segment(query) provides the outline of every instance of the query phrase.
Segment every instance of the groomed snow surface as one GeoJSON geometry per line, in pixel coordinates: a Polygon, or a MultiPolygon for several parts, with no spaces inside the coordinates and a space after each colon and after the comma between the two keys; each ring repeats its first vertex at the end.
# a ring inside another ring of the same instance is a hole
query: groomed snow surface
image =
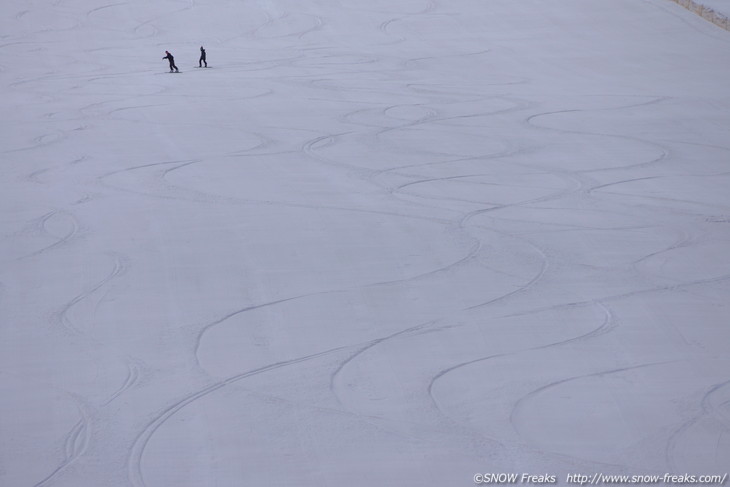
{"type": "Polygon", "coordinates": [[[730,34],[668,0],[132,0],[107,3],[88,0],[3,0],[0,6],[1,161],[0,200],[0,486],[313,486],[469,486],[476,472],[549,474],[565,485],[567,473],[725,474],[730,462],[730,34]],[[169,74],[163,51],[172,51],[182,74],[169,74]],[[207,48],[209,69],[196,68],[201,44],[207,48]]]}

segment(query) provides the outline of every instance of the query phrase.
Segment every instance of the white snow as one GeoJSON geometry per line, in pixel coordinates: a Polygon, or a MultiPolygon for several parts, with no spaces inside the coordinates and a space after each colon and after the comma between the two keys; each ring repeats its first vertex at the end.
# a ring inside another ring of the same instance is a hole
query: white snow
{"type": "Polygon", "coordinates": [[[0,486],[473,486],[476,472],[549,474],[565,485],[568,474],[726,474],[730,460],[730,34],[668,0],[333,0],[181,1],[4,0],[0,5],[1,162],[0,209],[0,486]],[[164,51],[172,51],[182,74],[169,75],[164,51]],[[196,68],[200,45],[207,47],[209,69],[196,68]]]}

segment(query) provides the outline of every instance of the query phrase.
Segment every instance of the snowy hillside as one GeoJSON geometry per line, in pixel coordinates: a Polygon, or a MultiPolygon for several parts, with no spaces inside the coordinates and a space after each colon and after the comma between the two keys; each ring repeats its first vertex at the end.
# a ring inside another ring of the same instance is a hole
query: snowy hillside
{"type": "Polygon", "coordinates": [[[0,3],[0,154],[0,486],[219,486],[468,486],[478,473],[549,474],[565,485],[568,474],[725,474],[730,464],[730,75],[730,34],[668,0],[132,0],[107,3],[88,0],[5,0],[0,3]],[[170,74],[164,51],[172,52],[181,74],[170,74]],[[206,47],[209,69],[197,67],[200,46],[206,47]]]}

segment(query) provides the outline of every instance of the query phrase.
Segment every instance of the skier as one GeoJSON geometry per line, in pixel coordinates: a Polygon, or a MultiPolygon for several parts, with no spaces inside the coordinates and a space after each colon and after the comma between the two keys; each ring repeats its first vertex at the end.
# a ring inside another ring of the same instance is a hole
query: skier
{"type": "Polygon", "coordinates": [[[168,59],[169,61],[170,68],[170,72],[173,72],[173,68],[175,72],[180,72],[174,62],[174,58],[170,52],[168,51],[164,51],[166,52],[166,56],[161,59],[168,59]]]}
{"type": "Polygon", "coordinates": [[[199,62],[199,67],[202,67],[202,63],[205,63],[205,67],[207,67],[206,54],[206,52],[202,45],[200,48],[200,52],[201,51],[199,62]]]}

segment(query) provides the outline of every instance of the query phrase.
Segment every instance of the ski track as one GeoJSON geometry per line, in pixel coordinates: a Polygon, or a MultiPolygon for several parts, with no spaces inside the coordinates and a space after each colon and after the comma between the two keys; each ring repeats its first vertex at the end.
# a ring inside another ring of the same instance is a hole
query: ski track
{"type": "MultiPolygon", "coordinates": [[[[460,314],[471,312],[471,311],[506,299],[514,295],[524,292],[540,280],[547,270],[547,258],[543,252],[538,248],[533,246],[541,255],[543,263],[536,275],[531,278],[528,282],[517,289],[494,298],[486,302],[463,309],[459,312],[448,316],[441,317],[435,321],[419,324],[375,340],[349,357],[341,363],[332,375],[330,379],[330,387],[340,403],[343,403],[336,391],[335,383],[338,376],[342,374],[347,365],[359,358],[366,352],[393,339],[408,335],[449,319],[453,319],[460,314]]],[[[455,266],[467,263],[475,257],[481,249],[482,243],[480,240],[475,238],[477,244],[475,250],[458,262],[444,269],[437,270],[427,274],[430,275],[455,266]]],[[[430,397],[433,383],[436,379],[432,379],[426,389],[430,397]]],[[[523,241],[525,239],[519,239],[511,235],[504,234],[504,235],[523,241]]],[[[487,439],[495,441],[492,437],[487,439]]],[[[443,374],[439,373],[436,378],[443,374]]]]}
{"type": "MultiPolygon", "coordinates": [[[[379,24],[378,29],[380,33],[388,37],[394,37],[390,31],[390,27],[392,24],[405,21],[407,18],[416,16],[425,15],[437,9],[437,3],[429,1],[422,11],[391,18],[379,24]]],[[[384,45],[397,45],[406,42],[409,38],[401,36],[399,36],[384,45]]]]}
{"type": "MultiPolygon", "coordinates": [[[[366,354],[377,347],[394,340],[429,332],[437,332],[445,327],[452,328],[450,325],[436,326],[446,320],[438,320],[419,324],[371,341],[340,362],[330,376],[329,390],[343,410],[360,418],[369,417],[363,413],[358,412],[346,406],[343,400],[343,390],[345,386],[337,385],[345,380],[343,376],[347,367],[357,360],[362,360],[366,354]]],[[[481,442],[487,441],[491,444],[500,447],[506,447],[505,443],[494,437],[488,436],[454,420],[443,412],[436,403],[432,401],[431,409],[437,412],[443,418],[452,422],[448,427],[449,431],[459,436],[466,437],[475,437],[481,442]]],[[[419,390],[418,393],[424,392],[419,390]]],[[[430,386],[428,392],[430,393],[430,386]]]]}
{"type": "MultiPolygon", "coordinates": [[[[602,309],[605,314],[604,320],[594,329],[580,335],[555,342],[519,350],[490,355],[454,365],[437,373],[430,381],[428,387],[429,394],[435,402],[437,402],[433,394],[433,389],[436,383],[447,375],[452,373],[464,367],[494,359],[517,355],[525,352],[541,350],[561,346],[568,344],[602,335],[615,327],[613,318],[609,310],[599,302],[590,304],[598,306],[602,309]]],[[[520,316],[535,314],[546,311],[562,308],[574,307],[577,305],[572,304],[560,305],[546,309],[542,309],[525,313],[520,313],[520,316]]],[[[508,315],[507,317],[512,316],[516,315],[508,315]]]]}
{"type": "Polygon", "coordinates": [[[667,252],[685,247],[695,242],[696,237],[683,230],[680,230],[680,234],[676,240],[672,244],[665,248],[645,255],[631,263],[635,270],[639,264],[647,260],[667,252]]]}
{"type": "Polygon", "coordinates": [[[74,426],[65,438],[63,450],[64,452],[64,458],[60,465],[53,470],[50,474],[39,482],[35,483],[33,487],[45,487],[53,484],[55,478],[85,453],[88,448],[91,436],[91,430],[92,424],[91,415],[87,406],[80,402],[77,406],[81,418],[74,426]]]}
{"type": "Polygon", "coordinates": [[[63,306],[63,308],[55,314],[54,321],[62,326],[69,332],[73,334],[82,334],[89,326],[84,327],[77,324],[69,317],[70,311],[81,302],[85,300],[91,296],[125,271],[126,268],[125,259],[122,255],[113,255],[114,261],[114,265],[112,270],[107,276],[79,294],[63,306]]]}
{"type": "Polygon", "coordinates": [[[126,363],[127,369],[127,375],[123,383],[118,390],[113,393],[108,400],[107,399],[101,406],[107,406],[118,398],[124,393],[135,386],[140,380],[142,372],[142,368],[139,364],[129,358],[126,363]]]}
{"type": "Polygon", "coordinates": [[[127,4],[127,2],[117,2],[119,3],[114,3],[98,7],[95,8],[88,11],[87,10],[86,16],[90,16],[98,11],[110,8],[127,4]]]}
{"type": "MultiPolygon", "coordinates": [[[[196,203],[216,205],[226,204],[237,206],[272,206],[276,207],[334,211],[338,212],[370,214],[441,224],[451,224],[451,220],[388,211],[372,210],[364,208],[323,205],[319,205],[282,201],[262,200],[239,198],[214,194],[178,186],[163,181],[165,176],[171,172],[203,160],[193,161],[171,161],[150,163],[114,171],[101,175],[97,179],[100,184],[111,189],[165,200],[178,200],[196,203]],[[152,188],[148,190],[135,190],[107,183],[106,179],[118,174],[132,171],[143,170],[173,164],[179,165],[168,170],[159,171],[147,185],[152,188]],[[162,186],[159,190],[154,186],[162,186]]],[[[254,157],[267,154],[256,154],[249,156],[254,157]]],[[[335,161],[332,165],[339,165],[335,161]]]]}
{"type": "Polygon", "coordinates": [[[16,149],[6,150],[1,153],[5,154],[10,154],[31,151],[47,147],[58,143],[66,139],[67,137],[66,133],[60,131],[55,133],[43,134],[36,137],[31,141],[31,145],[16,149]]]}
{"type": "MultiPolygon", "coordinates": [[[[656,203],[651,206],[660,207],[664,207],[664,205],[659,205],[660,202],[690,204],[699,207],[726,212],[730,211],[730,205],[717,205],[690,200],[683,199],[646,195],[648,194],[628,194],[634,198],[639,198],[656,201],[656,203]]],[[[612,196],[627,196],[626,194],[608,192],[604,192],[604,194],[612,196]]],[[[678,213],[681,211],[675,208],[673,211],[678,213]]],[[[706,216],[706,213],[700,213],[699,216],[706,216]]],[[[684,211],[688,214],[693,214],[695,213],[690,213],[685,209],[684,211]]]]}
{"type": "MultiPolygon", "coordinates": [[[[422,61],[433,60],[443,58],[440,56],[428,56],[426,57],[414,58],[404,61],[403,66],[407,68],[413,68],[418,62],[422,61]]],[[[464,57],[473,57],[482,55],[490,53],[492,49],[487,49],[471,53],[463,54],[459,56],[449,56],[449,59],[464,57]]]]}
{"type": "MultiPolygon", "coordinates": [[[[434,388],[438,382],[442,380],[447,376],[464,368],[478,363],[482,363],[490,360],[518,355],[527,352],[542,350],[561,346],[593,338],[609,332],[616,327],[612,314],[609,309],[599,302],[593,303],[592,304],[599,307],[603,311],[605,316],[603,322],[596,328],[580,335],[555,342],[528,348],[485,356],[454,365],[440,371],[432,377],[428,384],[427,388],[428,394],[435,407],[446,417],[454,418],[441,407],[434,393],[434,388]]],[[[563,307],[571,307],[574,305],[562,305],[551,309],[563,307]]],[[[523,313],[521,315],[538,313],[543,310],[533,312],[523,313]]]]}
{"type": "MultiPolygon", "coordinates": [[[[363,284],[355,287],[344,289],[323,291],[281,299],[256,305],[249,306],[229,313],[203,326],[198,332],[195,343],[194,350],[197,365],[202,368],[198,355],[204,336],[212,329],[216,326],[234,317],[244,313],[285,303],[309,298],[317,296],[346,294],[371,288],[407,284],[445,272],[450,271],[471,261],[476,257],[481,249],[481,242],[475,239],[475,243],[466,255],[453,262],[441,267],[423,272],[423,273],[400,279],[363,284]]],[[[385,339],[374,340],[377,344],[385,340],[385,339]]],[[[416,329],[422,327],[422,325],[418,325],[412,329],[416,329]]],[[[405,332],[401,331],[394,335],[398,335],[405,332]]],[[[372,348],[373,343],[366,348],[372,348]]]]}
{"type": "Polygon", "coordinates": [[[234,375],[188,395],[172,404],[163,410],[150,422],[146,425],[135,439],[128,458],[129,478],[132,484],[137,487],[145,487],[142,465],[145,449],[150,439],[159,428],[176,413],[190,404],[201,399],[222,388],[248,378],[281,368],[312,360],[346,350],[349,346],[342,346],[289,360],[273,363],[251,370],[234,375]]]}
{"type": "Polygon", "coordinates": [[[31,222],[31,226],[33,233],[41,234],[55,239],[55,242],[30,253],[24,255],[17,260],[21,261],[36,257],[49,252],[62,246],[73,240],[79,234],[80,226],[78,220],[69,212],[61,210],[54,210],[31,222]],[[60,222],[65,222],[68,228],[67,232],[61,235],[56,235],[47,228],[51,222],[60,222]]]}
{"type": "Polygon", "coordinates": [[[300,30],[295,30],[281,34],[269,36],[262,33],[266,28],[272,28],[292,17],[290,13],[286,11],[282,12],[275,17],[268,12],[265,12],[267,19],[262,25],[255,29],[251,34],[255,40],[276,39],[285,39],[291,37],[301,40],[307,35],[321,30],[325,24],[323,18],[315,15],[303,14],[297,13],[295,18],[303,18],[311,20],[311,26],[300,30]]]}
{"type": "Polygon", "coordinates": [[[373,340],[363,347],[359,349],[337,365],[337,366],[330,376],[330,390],[337,400],[340,405],[344,406],[341,398],[341,394],[337,393],[338,388],[336,383],[346,367],[368,351],[377,346],[392,339],[413,333],[429,327],[437,323],[436,321],[432,321],[423,323],[404,329],[383,337],[373,340]]]}
{"type": "MultiPolygon", "coordinates": [[[[534,401],[542,394],[547,391],[576,381],[591,378],[598,378],[616,374],[620,374],[640,369],[665,365],[678,362],[681,360],[666,361],[647,363],[611,369],[560,379],[542,386],[529,392],[515,401],[509,416],[509,421],[517,434],[521,436],[520,429],[517,423],[526,403],[534,401]]],[[[566,455],[563,455],[584,462],[589,460],[566,455]]]]}
{"type": "Polygon", "coordinates": [[[669,97],[657,97],[648,101],[639,103],[616,107],[604,108],[559,110],[539,113],[527,117],[524,122],[527,125],[543,130],[551,131],[563,134],[571,134],[587,136],[593,136],[637,142],[657,149],[659,155],[653,159],[646,161],[633,164],[600,168],[588,169],[577,171],[573,171],[577,174],[588,174],[596,172],[602,172],[644,168],[655,165],[663,161],[669,157],[670,152],[667,147],[645,139],[631,136],[599,132],[581,131],[573,130],[562,128],[555,128],[542,125],[535,123],[535,119],[557,115],[579,113],[607,111],[618,111],[633,108],[642,108],[667,101],[669,97]]]}
{"type": "MultiPolygon", "coordinates": [[[[665,450],[665,456],[667,467],[673,471],[680,471],[684,468],[679,463],[676,451],[684,436],[698,423],[708,418],[714,420],[713,426],[722,430],[718,435],[718,445],[723,434],[730,432],[730,417],[728,417],[717,407],[726,404],[730,398],[730,391],[727,390],[730,385],[730,380],[714,385],[707,390],[699,401],[701,411],[693,417],[681,425],[671,433],[667,440],[665,450]],[[722,402],[718,405],[716,396],[720,396],[722,402]]],[[[717,445],[715,451],[717,456],[717,445]]]]}

